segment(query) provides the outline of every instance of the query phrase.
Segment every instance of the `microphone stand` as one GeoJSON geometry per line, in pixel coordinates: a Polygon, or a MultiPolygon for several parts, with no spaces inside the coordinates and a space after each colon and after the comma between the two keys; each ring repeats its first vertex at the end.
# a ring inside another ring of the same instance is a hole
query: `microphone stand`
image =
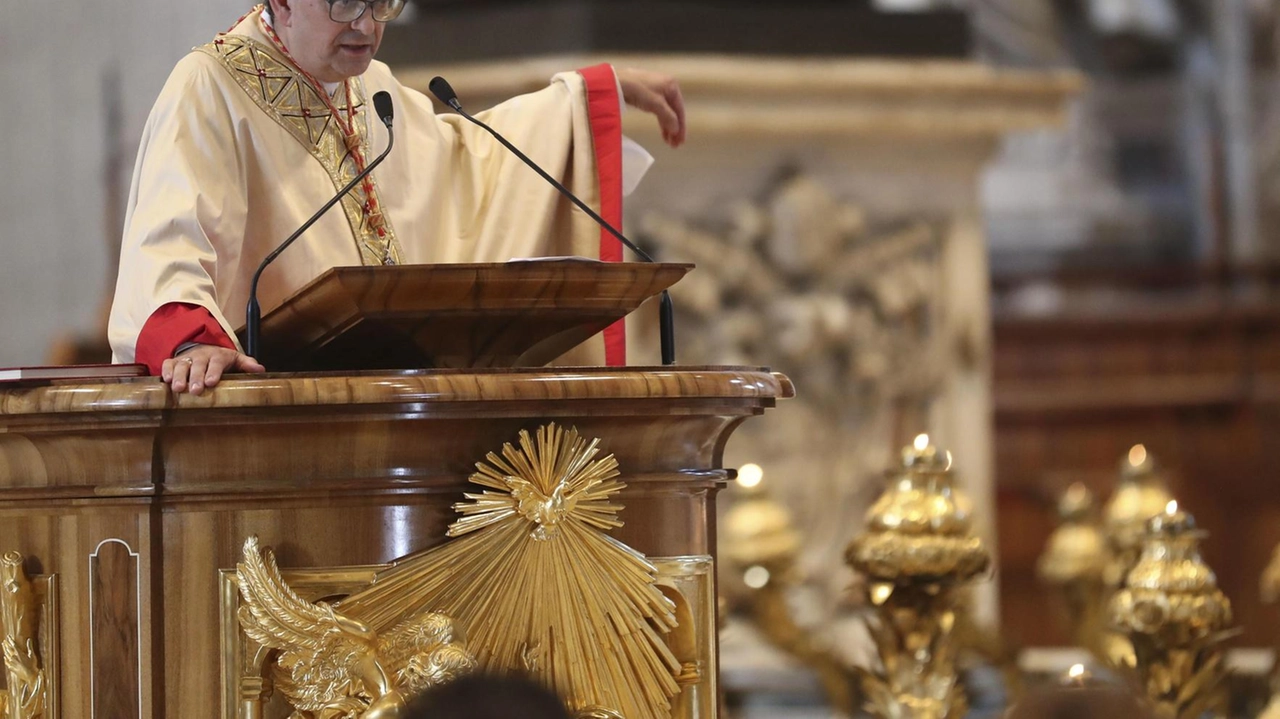
{"type": "MultiPolygon", "coordinates": [[[[495,130],[465,111],[449,83],[441,77],[436,77],[429,83],[429,89],[439,100],[458,112],[461,116],[485,130],[597,223],[647,263],[657,263],[650,255],[632,242],[613,226],[495,130]]],[[[659,310],[662,365],[669,366],[675,364],[674,311],[672,301],[668,290],[662,290],[659,310]]]]}
{"type": "Polygon", "coordinates": [[[355,177],[309,219],[260,263],[252,278],[247,306],[245,331],[246,335],[245,348],[247,356],[256,358],[259,349],[261,316],[261,310],[257,295],[258,285],[262,274],[268,265],[272,262],[332,207],[341,200],[378,166],[389,154],[394,144],[393,114],[389,95],[384,91],[374,95],[375,108],[388,131],[389,138],[387,147],[377,158],[355,177]]]}

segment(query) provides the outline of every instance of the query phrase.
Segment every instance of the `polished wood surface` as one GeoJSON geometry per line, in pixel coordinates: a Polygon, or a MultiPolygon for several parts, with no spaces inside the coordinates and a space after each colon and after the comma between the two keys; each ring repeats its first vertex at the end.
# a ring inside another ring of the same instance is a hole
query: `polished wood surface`
{"type": "Polygon", "coordinates": [[[57,574],[62,590],[62,717],[214,717],[222,714],[219,570],[235,566],[245,537],[254,533],[276,550],[283,568],[300,568],[382,564],[441,542],[476,463],[525,430],[553,420],[602,439],[602,451],[616,454],[627,486],[620,497],[625,525],[611,534],[654,558],[714,555],[714,496],[730,474],[722,465],[724,445],[737,425],[795,393],[786,377],[752,367],[536,369],[231,376],[204,397],[175,396],[157,379],[31,384],[0,389],[0,550],[17,550],[34,559],[36,574],[57,574]]]}
{"type": "Polygon", "coordinates": [[[692,264],[619,263],[567,259],[499,263],[415,265],[384,267],[343,267],[330,269],[263,318],[259,359],[272,369],[296,371],[404,368],[535,367],[545,365],[638,308],[647,299],[670,287],[692,268],[692,264]]]}
{"type": "Polygon", "coordinates": [[[120,671],[121,667],[140,670],[141,608],[139,555],[121,541],[107,538],[90,555],[89,582],[91,658],[93,682],[91,687],[93,716],[139,717],[141,710],[141,671],[120,671]]]}

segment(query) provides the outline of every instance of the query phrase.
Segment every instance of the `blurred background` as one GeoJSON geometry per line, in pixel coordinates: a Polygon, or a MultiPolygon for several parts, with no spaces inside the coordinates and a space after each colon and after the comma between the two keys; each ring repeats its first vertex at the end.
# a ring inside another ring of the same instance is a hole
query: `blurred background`
{"type": "MultiPolygon", "coordinates": [[[[690,143],[678,152],[665,149],[647,119],[630,112],[626,129],[659,160],[627,207],[627,230],[665,259],[700,264],[677,292],[682,363],[766,364],[796,380],[800,398],[737,433],[726,463],[759,467],[758,488],[733,487],[720,496],[725,513],[766,492],[777,514],[723,517],[721,548],[732,549],[786,524],[798,547],[788,567],[787,613],[802,627],[833,639],[851,663],[875,656],[859,627],[854,575],[841,558],[904,444],[923,431],[954,453],[959,483],[972,498],[975,530],[995,553],[997,570],[974,593],[975,624],[1025,671],[1052,675],[1073,663],[1076,636],[1051,601],[1057,590],[1036,573],[1068,486],[1082,484],[1101,504],[1114,495],[1136,444],[1154,459],[1161,484],[1208,531],[1203,556],[1236,610],[1232,662],[1264,692],[1280,616],[1258,589],[1280,530],[1280,297],[1280,1],[1254,0],[416,0],[388,31],[380,56],[410,86],[445,73],[473,108],[540,86],[555,72],[607,59],[667,71],[681,79],[689,106],[690,143]]],[[[0,366],[99,360],[130,176],[146,114],[175,61],[250,9],[244,0],[68,0],[11,7],[0,27],[0,210],[5,248],[0,272],[0,366]]],[[[741,716],[832,716],[815,664],[778,644],[750,613],[755,581],[727,562],[720,579],[725,597],[724,684],[741,716]]],[[[632,324],[633,363],[652,363],[657,352],[644,319],[632,324]]],[[[999,707],[1001,690],[974,690],[999,707]]]]}

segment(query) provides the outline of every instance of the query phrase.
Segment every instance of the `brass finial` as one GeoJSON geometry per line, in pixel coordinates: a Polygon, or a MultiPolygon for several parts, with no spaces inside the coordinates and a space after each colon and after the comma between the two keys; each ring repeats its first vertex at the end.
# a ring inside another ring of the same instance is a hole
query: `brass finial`
{"type": "Polygon", "coordinates": [[[846,552],[847,563],[866,577],[865,599],[877,611],[869,626],[886,672],[867,679],[864,684],[873,714],[878,716],[957,717],[965,715],[967,703],[955,665],[957,623],[963,621],[963,586],[986,570],[991,558],[981,539],[972,533],[971,504],[954,485],[950,454],[940,450],[923,434],[904,450],[901,468],[890,474],[887,487],[869,511],[866,529],[853,540],[846,552]]]}
{"type": "Polygon", "coordinates": [[[951,468],[952,460],[950,452],[943,451],[933,444],[928,434],[923,433],[916,436],[911,444],[902,450],[902,469],[923,472],[946,472],[951,468]]]}
{"type": "Polygon", "coordinates": [[[1081,482],[1075,482],[1060,496],[1057,507],[1059,519],[1066,523],[1077,523],[1091,520],[1095,509],[1095,499],[1091,490],[1081,482]]]}
{"type": "Polygon", "coordinates": [[[972,503],[955,486],[949,453],[941,451],[929,442],[927,435],[919,435],[909,449],[904,450],[902,468],[889,475],[888,487],[868,511],[866,530],[852,542],[846,556],[853,567],[871,578],[895,581],[904,580],[966,581],[983,572],[989,564],[990,557],[981,540],[972,533],[972,503]]]}
{"type": "Polygon", "coordinates": [[[1215,689],[1225,677],[1222,661],[1222,642],[1232,634],[1226,630],[1232,622],[1230,602],[1217,585],[1216,576],[1203,559],[1199,546],[1206,534],[1196,528],[1195,519],[1170,500],[1164,511],[1148,519],[1142,539],[1139,559],[1124,579],[1124,587],[1113,596],[1109,607],[1112,624],[1129,638],[1135,648],[1136,672],[1150,700],[1161,709],[1161,716],[1184,718],[1199,717],[1216,699],[1215,689]]]}
{"type": "Polygon", "coordinates": [[[766,570],[765,575],[756,570],[752,578],[759,584],[759,578],[777,574],[790,570],[799,551],[801,540],[789,511],[767,493],[764,487],[762,468],[754,464],[747,464],[739,468],[737,482],[747,495],[733,504],[725,515],[723,552],[732,563],[743,569],[761,568],[766,570]]]}
{"type": "Polygon", "coordinates": [[[1156,471],[1156,465],[1154,457],[1149,453],[1144,445],[1140,443],[1132,446],[1125,457],[1120,462],[1120,473],[1123,478],[1136,479],[1153,475],[1156,471]]]}
{"type": "Polygon", "coordinates": [[[1141,443],[1131,448],[1121,463],[1117,488],[1103,510],[1103,526],[1110,548],[1112,557],[1105,572],[1107,586],[1114,588],[1119,587],[1125,575],[1137,560],[1138,551],[1149,519],[1163,512],[1173,498],[1155,459],[1141,443]]]}
{"type": "Polygon", "coordinates": [[[1058,512],[1061,523],[1050,536],[1044,551],[1039,559],[1037,567],[1040,577],[1050,585],[1063,585],[1077,581],[1100,581],[1107,556],[1106,544],[1102,534],[1095,523],[1093,494],[1087,487],[1080,483],[1075,483],[1068,488],[1059,499],[1058,512]]]}

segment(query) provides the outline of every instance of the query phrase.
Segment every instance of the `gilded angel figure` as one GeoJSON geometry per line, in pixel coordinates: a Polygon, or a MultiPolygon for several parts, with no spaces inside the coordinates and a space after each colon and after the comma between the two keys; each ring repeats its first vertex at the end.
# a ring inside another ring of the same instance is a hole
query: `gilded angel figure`
{"type": "Polygon", "coordinates": [[[475,661],[456,639],[452,619],[432,612],[415,613],[380,635],[361,620],[338,612],[326,602],[311,603],[301,598],[284,582],[272,551],[259,549],[257,536],[251,536],[246,542],[237,572],[243,603],[237,616],[246,635],[260,644],[278,651],[276,685],[294,709],[296,719],[392,719],[399,716],[407,701],[422,690],[473,669],[475,661]]]}

